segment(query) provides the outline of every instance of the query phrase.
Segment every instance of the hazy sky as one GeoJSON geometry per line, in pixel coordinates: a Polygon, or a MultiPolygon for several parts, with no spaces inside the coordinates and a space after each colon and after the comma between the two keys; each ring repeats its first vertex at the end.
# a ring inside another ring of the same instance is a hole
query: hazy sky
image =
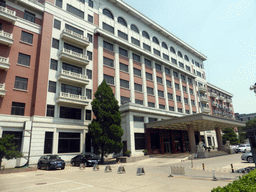
{"type": "Polygon", "coordinates": [[[249,90],[250,85],[256,84],[256,59],[255,54],[256,32],[256,5],[255,1],[243,0],[123,0],[127,3],[160,25],[193,47],[208,57],[205,63],[206,77],[209,82],[231,93],[234,95],[233,99],[234,109],[236,113],[256,113],[256,96],[254,92],[249,90]]]}

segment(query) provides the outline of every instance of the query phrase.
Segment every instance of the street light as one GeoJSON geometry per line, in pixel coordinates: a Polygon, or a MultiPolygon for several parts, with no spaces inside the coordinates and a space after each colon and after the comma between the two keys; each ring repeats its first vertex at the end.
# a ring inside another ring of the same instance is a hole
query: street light
{"type": "Polygon", "coordinates": [[[250,86],[250,90],[254,90],[255,94],[256,92],[256,82],[255,84],[250,86]]]}

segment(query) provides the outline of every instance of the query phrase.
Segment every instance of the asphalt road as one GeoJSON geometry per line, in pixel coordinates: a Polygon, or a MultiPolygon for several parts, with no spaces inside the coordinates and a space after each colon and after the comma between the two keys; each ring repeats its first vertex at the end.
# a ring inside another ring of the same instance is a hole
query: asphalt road
{"type": "MultiPolygon", "coordinates": [[[[224,179],[220,179],[217,181],[211,181],[211,171],[198,171],[192,168],[190,173],[185,175],[176,175],[173,177],[167,177],[170,173],[170,166],[176,166],[181,165],[186,166],[190,166],[190,161],[184,162],[181,163],[181,159],[159,158],[150,158],[139,162],[124,164],[111,165],[112,172],[105,173],[104,171],[105,165],[100,165],[100,171],[93,171],[91,166],[80,171],[78,167],[72,167],[68,166],[63,170],[53,170],[49,171],[45,170],[41,170],[30,172],[0,175],[0,191],[4,192],[17,191],[27,192],[36,191],[61,191],[65,192],[70,191],[95,191],[114,192],[112,191],[129,192],[145,191],[149,192],[154,191],[161,192],[170,191],[193,192],[206,192],[217,186],[224,186],[233,181],[232,180],[224,179]],[[139,166],[145,167],[145,175],[137,176],[136,171],[139,166]],[[126,173],[124,174],[118,174],[117,171],[119,166],[124,166],[126,173]]],[[[226,167],[232,162],[236,165],[248,165],[248,163],[242,163],[239,158],[242,154],[237,154],[207,159],[194,160],[195,166],[200,165],[204,161],[206,165],[226,167]]],[[[229,173],[225,173],[233,176],[234,179],[236,176],[229,173]]]]}

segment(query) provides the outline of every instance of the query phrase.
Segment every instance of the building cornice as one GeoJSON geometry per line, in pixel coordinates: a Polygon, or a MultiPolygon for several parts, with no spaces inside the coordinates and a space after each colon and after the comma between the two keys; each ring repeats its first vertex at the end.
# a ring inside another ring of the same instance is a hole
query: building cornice
{"type": "Polygon", "coordinates": [[[233,94],[230,93],[212,84],[208,82],[207,85],[209,88],[212,88],[216,90],[229,96],[233,97],[233,94]]]}
{"type": "Polygon", "coordinates": [[[198,57],[204,61],[207,60],[207,57],[203,54],[198,51],[183,41],[179,38],[174,35],[164,28],[159,25],[155,22],[144,15],[123,1],[121,0],[108,0],[119,7],[139,20],[160,33],[164,36],[172,41],[190,52],[198,57]]]}

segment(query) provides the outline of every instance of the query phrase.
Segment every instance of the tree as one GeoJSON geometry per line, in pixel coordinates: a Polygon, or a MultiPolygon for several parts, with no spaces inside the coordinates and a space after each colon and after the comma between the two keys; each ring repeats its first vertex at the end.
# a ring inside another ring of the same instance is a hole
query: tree
{"type": "Polygon", "coordinates": [[[18,151],[16,151],[17,146],[15,145],[14,140],[14,135],[5,135],[1,138],[0,139],[0,170],[1,168],[2,160],[5,156],[6,159],[10,159],[15,158],[22,157],[22,154],[18,151]]]}
{"type": "Polygon", "coordinates": [[[247,130],[252,129],[256,129],[256,118],[253,119],[246,122],[246,126],[244,127],[238,127],[239,133],[239,138],[241,143],[244,143],[246,138],[247,138],[246,131],[247,130]]]}
{"type": "Polygon", "coordinates": [[[235,133],[233,128],[226,128],[228,129],[224,129],[222,132],[225,134],[222,136],[223,143],[226,143],[226,141],[230,141],[231,146],[232,145],[237,144],[239,144],[239,139],[237,137],[236,133],[235,133]]]}
{"type": "Polygon", "coordinates": [[[92,146],[95,154],[101,154],[101,161],[103,164],[104,160],[103,157],[107,154],[114,153],[118,153],[122,150],[123,144],[121,141],[121,138],[123,134],[123,131],[121,127],[121,114],[119,110],[118,101],[115,99],[114,94],[110,86],[109,86],[104,79],[101,84],[98,88],[94,95],[95,97],[92,103],[92,109],[94,114],[96,118],[92,120],[91,124],[89,126],[89,133],[92,139],[92,146]]]}

